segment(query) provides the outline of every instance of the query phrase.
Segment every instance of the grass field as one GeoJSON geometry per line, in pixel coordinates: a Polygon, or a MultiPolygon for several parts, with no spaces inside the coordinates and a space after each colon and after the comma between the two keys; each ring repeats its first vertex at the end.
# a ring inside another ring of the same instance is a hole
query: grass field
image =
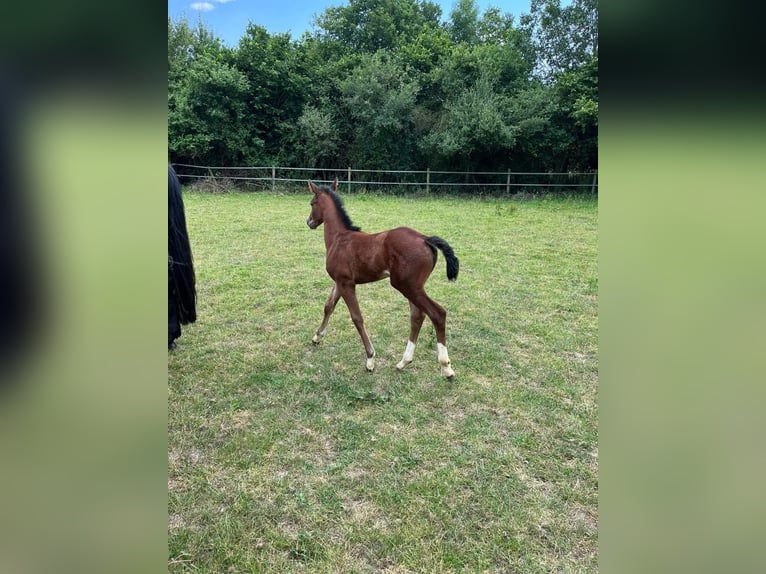
{"type": "Polygon", "coordinates": [[[310,344],[332,282],[325,273],[323,232],[306,227],[310,195],[306,194],[184,194],[198,283],[198,322],[187,327],[168,358],[169,572],[322,572],[326,573],[485,572],[597,572],[598,426],[597,202],[592,199],[529,200],[389,197],[359,194],[343,198],[354,223],[371,232],[404,225],[447,239],[461,260],[458,281],[448,284],[442,254],[426,287],[431,297],[447,308],[447,344],[457,379],[451,384],[440,376],[433,329],[426,318],[413,362],[402,373],[396,370],[409,334],[408,302],[385,281],[357,288],[366,327],[377,350],[375,373],[366,373],[364,349],[341,300],[320,346],[310,344]]]}

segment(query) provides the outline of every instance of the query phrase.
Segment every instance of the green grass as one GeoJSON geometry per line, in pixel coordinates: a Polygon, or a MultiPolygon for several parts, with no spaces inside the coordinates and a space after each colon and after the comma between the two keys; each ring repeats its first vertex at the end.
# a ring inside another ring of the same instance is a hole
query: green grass
{"type": "Polygon", "coordinates": [[[458,281],[447,283],[442,255],[425,288],[447,311],[447,344],[457,379],[451,384],[440,376],[432,325],[426,319],[413,362],[402,373],[396,370],[410,332],[407,302],[385,281],[357,288],[366,326],[378,353],[374,374],[366,373],[364,350],[343,301],[339,303],[320,346],[310,344],[332,282],[324,270],[323,235],[306,227],[310,198],[307,194],[185,194],[185,203],[198,280],[198,322],[187,327],[168,358],[169,526],[169,568],[170,572],[434,572],[597,572],[598,415],[597,202],[588,198],[526,201],[348,195],[344,201],[354,223],[371,232],[404,224],[447,239],[461,260],[458,281]]]}

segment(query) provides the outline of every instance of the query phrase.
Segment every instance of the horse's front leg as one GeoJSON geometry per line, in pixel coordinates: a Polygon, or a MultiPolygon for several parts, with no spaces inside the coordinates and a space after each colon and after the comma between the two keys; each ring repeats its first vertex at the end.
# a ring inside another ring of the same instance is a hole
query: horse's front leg
{"type": "Polygon", "coordinates": [[[355,285],[352,283],[339,287],[340,294],[343,298],[349,310],[353,322],[361,338],[365,348],[366,356],[366,368],[369,372],[374,370],[374,359],[376,354],[368,335],[364,327],[364,322],[355,293],[355,285]]]}
{"type": "Polygon", "coordinates": [[[337,303],[340,298],[340,294],[336,284],[333,285],[324,307],[324,317],[322,322],[312,339],[313,344],[319,344],[325,333],[329,319],[334,310],[337,303]]]}

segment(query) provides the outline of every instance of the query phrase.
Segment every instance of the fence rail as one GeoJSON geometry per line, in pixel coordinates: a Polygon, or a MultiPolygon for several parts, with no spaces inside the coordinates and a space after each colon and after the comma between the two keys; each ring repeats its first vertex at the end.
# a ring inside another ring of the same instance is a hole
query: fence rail
{"type": "Polygon", "coordinates": [[[598,172],[529,172],[495,171],[471,172],[432,170],[383,170],[342,168],[338,169],[272,166],[221,167],[176,163],[174,166],[182,182],[205,181],[219,186],[231,183],[244,184],[250,187],[262,188],[270,186],[272,190],[276,189],[277,182],[291,184],[305,184],[308,178],[318,183],[330,183],[337,177],[340,183],[346,186],[346,191],[351,192],[354,185],[373,189],[377,186],[398,186],[408,188],[417,187],[429,193],[432,188],[447,187],[461,189],[473,188],[473,190],[511,193],[531,189],[538,191],[542,188],[553,188],[557,191],[569,190],[596,194],[598,187],[598,172]],[[365,174],[356,179],[353,174],[365,174]]]}

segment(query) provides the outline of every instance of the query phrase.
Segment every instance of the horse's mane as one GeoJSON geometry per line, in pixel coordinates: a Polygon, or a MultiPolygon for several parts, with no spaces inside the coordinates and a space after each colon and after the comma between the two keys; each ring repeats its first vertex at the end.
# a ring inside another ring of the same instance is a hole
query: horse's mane
{"type": "Polygon", "coordinates": [[[339,195],[328,186],[322,185],[320,188],[330,196],[334,203],[344,225],[349,231],[361,231],[361,228],[353,224],[343,205],[343,202],[339,195]]]}

